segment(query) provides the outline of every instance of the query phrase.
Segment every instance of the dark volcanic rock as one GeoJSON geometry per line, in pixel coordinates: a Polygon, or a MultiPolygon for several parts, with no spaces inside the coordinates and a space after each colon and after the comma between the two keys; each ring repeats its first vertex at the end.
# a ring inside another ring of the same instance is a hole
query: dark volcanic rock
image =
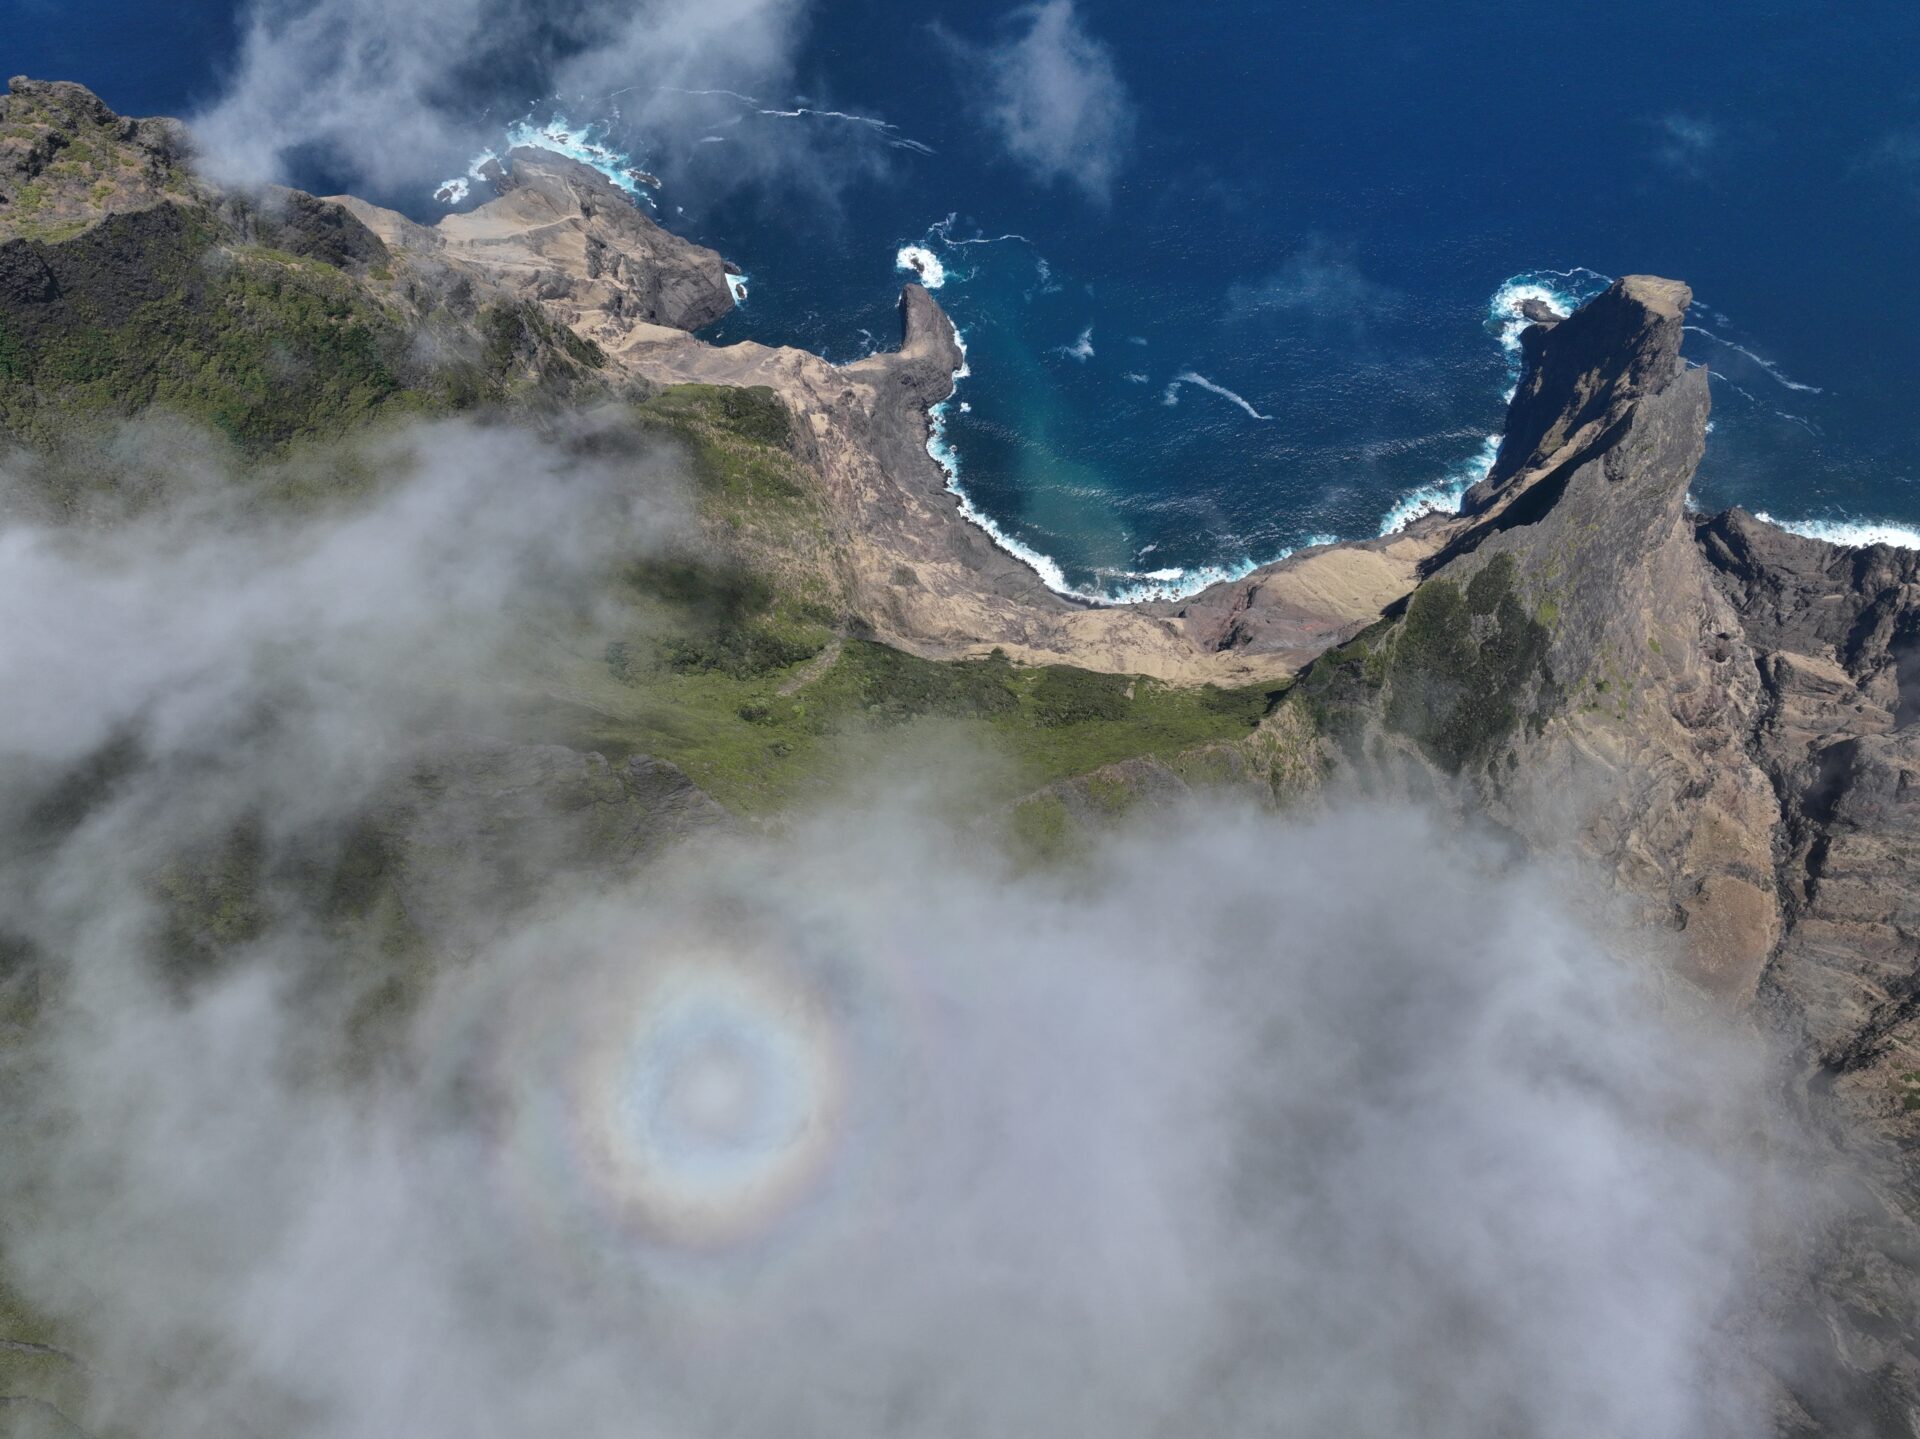
{"type": "Polygon", "coordinates": [[[1532,324],[1550,327],[1560,322],[1566,317],[1549,304],[1535,297],[1530,296],[1521,300],[1518,307],[1520,315],[1532,324]]]}
{"type": "Polygon", "coordinates": [[[1596,440],[1594,429],[1618,421],[1638,398],[1663,388],[1679,375],[1682,328],[1691,293],[1684,283],[1632,275],[1616,283],[1566,320],[1551,327],[1535,325],[1522,332],[1524,376],[1510,405],[1500,451],[1488,478],[1469,491],[1463,511],[1474,514],[1491,506],[1514,476],[1540,465],[1567,446],[1596,440]]]}
{"type": "Polygon", "coordinates": [[[295,190],[277,186],[265,188],[252,204],[253,222],[261,242],[279,250],[343,269],[387,264],[392,257],[383,242],[344,206],[295,190]]]}
{"type": "Polygon", "coordinates": [[[1776,1031],[1795,1073],[1790,1086],[1829,1153],[1805,1161],[1848,1177],[1860,1200],[1826,1231],[1805,1236],[1815,1285],[1785,1302],[1792,1349],[1767,1361],[1781,1383],[1782,1433],[1915,1435],[1920,1420],[1920,942],[1920,554],[1881,546],[1847,549],[1786,534],[1738,510],[1705,520],[1684,513],[1684,492],[1702,450],[1709,397],[1704,373],[1679,358],[1686,287],[1632,276],[1562,323],[1524,332],[1525,371],[1496,468],[1469,497],[1469,518],[1400,613],[1314,665],[1265,730],[1318,733],[1322,760],[1362,786],[1449,803],[1543,849],[1572,843],[1642,901],[1645,919],[1672,927],[1689,976],[1727,1005],[1745,1008],[1776,1031]]]}
{"type": "Polygon", "coordinates": [[[1527,330],[1527,370],[1514,399],[1499,465],[1470,496],[1471,522],[1432,560],[1424,582],[1389,629],[1363,641],[1366,662],[1320,661],[1302,693],[1332,707],[1349,765],[1409,794],[1444,796],[1543,846],[1566,841],[1614,871],[1653,923],[1683,930],[1691,975],[1735,1004],[1751,1000],[1780,930],[1771,848],[1779,810],[1770,781],[1745,746],[1759,703],[1759,679],[1730,641],[1739,624],[1700,564],[1683,498],[1703,448],[1709,397],[1704,371],[1685,368],[1678,353],[1687,289],[1670,281],[1629,276],[1559,326],[1527,330]]]}

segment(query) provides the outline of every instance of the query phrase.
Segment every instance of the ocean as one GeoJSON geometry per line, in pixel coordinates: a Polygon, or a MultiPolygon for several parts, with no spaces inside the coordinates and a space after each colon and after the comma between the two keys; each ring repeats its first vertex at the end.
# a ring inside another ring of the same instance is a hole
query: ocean
{"type": "MultiPolygon", "coordinates": [[[[1019,8],[940,0],[822,0],[801,45],[793,93],[744,95],[673,75],[686,116],[668,145],[630,121],[636,93],[661,103],[663,78],[636,72],[625,92],[526,99],[501,82],[474,123],[473,154],[506,144],[509,122],[661,179],[633,191],[667,225],[722,250],[746,277],[747,303],[707,338],[796,344],[841,361],[895,342],[898,285],[924,276],[965,336],[969,366],[935,439],[968,511],[1058,588],[1105,599],[1176,595],[1328,537],[1369,536],[1452,501],[1486,466],[1516,364],[1514,300],[1529,293],[1569,308],[1624,272],[1670,274],[1694,286],[1687,354],[1712,368],[1715,420],[1693,495],[1703,509],[1739,504],[1813,533],[1920,545],[1920,288],[1912,283],[1920,223],[1920,6],[1864,3],[1829,12],[1798,4],[1193,4],[1108,0],[1079,9],[1127,90],[1132,140],[1109,188],[1037,179],[986,132],[970,99],[983,46],[1025,21],[1019,8]],[[817,170],[744,176],[738,159],[777,127],[800,127],[822,147],[817,170]]],[[[234,48],[234,12],[223,3],[189,7],[166,27],[128,0],[13,0],[0,13],[58,18],[5,27],[11,69],[85,81],[124,113],[188,112],[217,92],[234,48]]],[[[425,186],[374,197],[429,220],[444,207],[425,186]]],[[[348,183],[315,154],[286,179],[324,191],[348,183]]]]}

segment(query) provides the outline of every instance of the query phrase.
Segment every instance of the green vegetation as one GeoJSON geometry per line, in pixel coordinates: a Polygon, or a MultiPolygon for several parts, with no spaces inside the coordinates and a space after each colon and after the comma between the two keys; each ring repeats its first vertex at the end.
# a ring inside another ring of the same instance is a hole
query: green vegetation
{"type": "Polygon", "coordinates": [[[619,756],[642,751],[673,761],[722,802],[744,813],[773,813],[841,778],[856,777],[870,760],[873,739],[890,734],[905,743],[922,730],[948,750],[980,745],[1008,761],[977,796],[983,808],[1119,760],[1149,754],[1168,759],[1208,742],[1245,738],[1267,705],[1267,691],[1179,688],[1143,678],[1119,679],[1055,667],[1023,667],[1001,658],[931,662],[873,642],[848,640],[811,681],[788,692],[795,678],[806,679],[804,662],[746,671],[684,666],[675,642],[652,642],[652,663],[642,661],[650,642],[639,637],[618,642],[626,678],[616,675],[606,646],[570,657],[563,670],[568,682],[551,688],[554,704],[533,720],[540,736],[619,756]],[[1062,710],[1059,694],[1084,688],[1118,699],[1095,712],[1062,710]]]}
{"type": "Polygon", "coordinates": [[[1529,614],[1514,589],[1514,560],[1498,553],[1474,574],[1464,588],[1449,579],[1430,580],[1414,593],[1384,669],[1388,688],[1385,716],[1387,726],[1414,739],[1432,761],[1451,773],[1489,754],[1519,725],[1530,687],[1537,686],[1542,699],[1536,718],[1551,708],[1552,679],[1545,666],[1550,634],[1547,626],[1529,614]]]}
{"type": "Polygon", "coordinates": [[[254,456],[282,453],[296,442],[337,437],[394,414],[446,412],[506,400],[543,384],[585,377],[604,364],[604,356],[529,304],[487,306],[467,321],[443,311],[423,321],[383,296],[376,285],[323,262],[256,245],[230,246],[210,214],[163,203],[148,210],[111,215],[63,242],[46,236],[27,243],[35,273],[48,277],[37,292],[0,300],[0,431],[39,447],[53,444],[83,421],[159,408],[210,424],[254,456]],[[442,357],[428,362],[418,341],[423,329],[437,336],[442,357]]]}
{"type": "Polygon", "coordinates": [[[1030,864],[1056,864],[1071,858],[1085,846],[1085,836],[1062,799],[1053,794],[1039,794],[1023,801],[1016,806],[1010,817],[1008,839],[1015,855],[1030,864]]]}
{"type": "Polygon", "coordinates": [[[744,813],[772,813],[868,766],[875,737],[890,736],[907,749],[923,734],[944,749],[979,747],[1005,760],[976,798],[984,808],[1123,759],[1149,754],[1169,759],[1203,744],[1246,738],[1269,707],[1272,687],[1192,688],[1059,666],[1019,666],[999,652],[977,661],[932,661],[838,631],[844,610],[827,510],[795,446],[795,426],[773,391],[690,385],[672,388],[635,407],[642,430],[673,438],[690,456],[702,522],[714,542],[711,550],[632,565],[625,578],[632,623],[614,636],[595,632],[529,659],[542,670],[543,700],[526,719],[536,735],[619,756],[643,751],[674,762],[723,803],[744,813]]]}
{"type": "Polygon", "coordinates": [[[1123,718],[1127,713],[1131,696],[1131,684],[1126,676],[1090,672],[1063,666],[1050,666],[1043,669],[1034,687],[1035,720],[1043,726],[1054,727],[1092,721],[1109,721],[1123,718]]]}
{"type": "Polygon", "coordinates": [[[28,1305],[18,1293],[0,1279],[0,1340],[8,1341],[0,1347],[0,1394],[7,1397],[8,1434],[58,1436],[85,1436],[85,1432],[67,1416],[81,1410],[89,1378],[68,1352],[66,1336],[28,1305]]]}
{"type": "Polygon", "coordinates": [[[782,400],[768,387],[737,389],[707,385],[673,386],[634,408],[634,417],[643,430],[671,440],[687,455],[695,482],[698,512],[717,545],[793,599],[836,611],[844,606],[835,569],[829,510],[816,480],[795,452],[795,426],[782,400]]]}
{"type": "Polygon", "coordinates": [[[164,918],[160,946],[175,977],[186,980],[211,970],[225,955],[263,935],[270,920],[262,894],[261,845],[257,826],[247,825],[201,851],[182,854],[163,867],[153,886],[164,918]]]}
{"type": "Polygon", "coordinates": [[[1330,737],[1358,760],[1363,717],[1370,712],[1384,683],[1396,629],[1394,620],[1381,620],[1346,643],[1318,657],[1287,695],[1287,707],[1304,719],[1292,728],[1330,737]]]}

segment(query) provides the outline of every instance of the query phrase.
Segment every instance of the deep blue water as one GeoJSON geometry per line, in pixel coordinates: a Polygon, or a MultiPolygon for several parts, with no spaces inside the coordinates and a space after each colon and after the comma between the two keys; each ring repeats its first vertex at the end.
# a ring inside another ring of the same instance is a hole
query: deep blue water
{"type": "MultiPolygon", "coordinates": [[[[615,121],[618,101],[567,96],[571,121],[609,121],[608,139],[662,177],[661,219],[723,250],[752,277],[749,304],[713,335],[800,344],[840,360],[894,340],[899,248],[924,245],[949,272],[939,295],[966,335],[971,370],[945,423],[970,501],[1010,537],[1057,563],[1064,583],[1106,592],[1260,560],[1315,536],[1373,534],[1408,493],[1470,478],[1512,379],[1491,301],[1519,276],[1578,299],[1608,276],[1642,270],[1688,279],[1699,299],[1688,353],[1715,370],[1716,422],[1695,494],[1704,506],[1741,503],[1785,519],[1920,524],[1920,290],[1913,281],[1920,236],[1920,5],[1860,3],[1827,14],[1801,4],[1381,3],[1310,7],[1115,0],[1081,6],[1089,28],[1111,47],[1138,114],[1135,147],[1106,204],[1035,182],[1001,154],[963,102],[967,66],[929,27],[985,40],[1013,7],[946,0],[822,0],[801,59],[803,95],[685,97],[718,142],[659,146],[615,121]],[[809,126],[841,148],[853,121],[754,114],[800,103],[884,119],[933,154],[879,144],[854,153],[861,174],[828,193],[810,182],[738,184],[733,160],[761,126],[809,126]]],[[[187,111],[217,91],[234,29],[224,4],[166,10],[119,0],[0,0],[9,68],[83,79],[125,112],[187,111]]],[[[380,197],[428,217],[435,207],[424,193],[380,197]]],[[[500,142],[498,125],[475,122],[475,148],[500,142]]],[[[340,176],[290,175],[322,189],[340,176]]]]}

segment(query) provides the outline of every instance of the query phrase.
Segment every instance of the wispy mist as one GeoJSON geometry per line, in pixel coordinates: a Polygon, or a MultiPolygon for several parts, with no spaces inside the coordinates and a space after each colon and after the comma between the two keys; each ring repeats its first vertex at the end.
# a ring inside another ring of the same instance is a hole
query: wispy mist
{"type": "Polygon", "coordinates": [[[68,1327],[99,1377],[97,1422],[153,1434],[907,1433],[1248,1431],[1690,1435],[1739,1430],[1746,1400],[1728,1333],[1751,1271],[1753,1055],[1671,1003],[1561,900],[1561,879],[1479,849],[1407,812],[1356,809],[1309,822],[1202,809],[1133,831],[1065,873],[1016,873],[981,834],[947,825],[923,801],[837,804],[770,838],[721,837],[615,884],[556,869],[508,903],[474,894],[470,947],[404,956],[416,989],[376,1063],[346,1059],[370,960],[295,862],[320,829],[359,812],[392,763],[480,705],[495,657],[529,615],[590,603],[607,561],[675,534],[671,468],[453,424],[396,438],[383,459],[412,478],[296,519],[260,520],[218,484],[183,511],[94,533],[17,523],[0,537],[12,625],[0,645],[13,790],[4,928],[40,994],[38,1020],[9,1054],[3,1248],[11,1277],[68,1327]],[[183,985],[160,923],[166,858],[246,814],[276,892],[270,914],[183,985]],[[131,755],[49,821],[48,789],[120,735],[131,755]]]}
{"type": "Polygon", "coordinates": [[[1136,107],[1110,48],[1092,34],[1073,0],[1048,0],[1015,11],[998,39],[983,45],[942,32],[973,90],[973,107],[1010,159],[1042,184],[1070,186],[1097,203],[1106,203],[1130,155],[1137,125],[1136,107]]]}
{"type": "Polygon", "coordinates": [[[240,52],[222,94],[191,122],[208,172],[225,183],[294,182],[311,173],[383,201],[418,207],[439,181],[462,172],[479,152],[502,145],[508,124],[531,114],[538,125],[563,109],[573,124],[610,126],[615,143],[632,146],[648,166],[678,173],[703,140],[724,141],[724,163],[701,166],[701,195],[678,194],[682,202],[750,184],[827,199],[853,177],[882,173],[899,137],[876,117],[804,124],[815,110],[790,111],[810,0],[575,0],[535,5],[523,0],[437,0],[413,6],[364,0],[257,0],[247,10],[240,52]]]}

